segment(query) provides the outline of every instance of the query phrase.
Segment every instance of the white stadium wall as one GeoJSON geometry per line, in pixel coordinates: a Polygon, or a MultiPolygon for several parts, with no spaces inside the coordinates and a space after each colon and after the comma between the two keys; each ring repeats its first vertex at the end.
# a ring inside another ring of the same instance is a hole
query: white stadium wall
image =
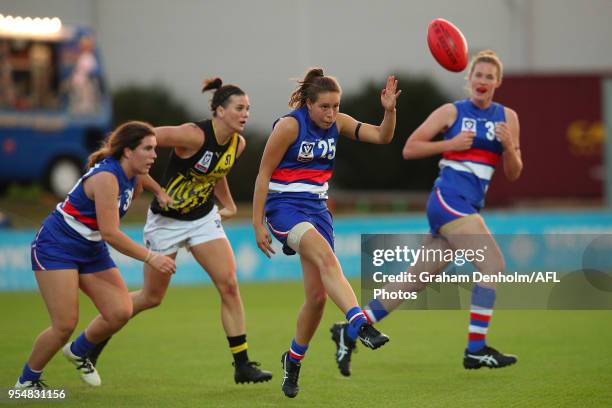
{"type": "Polygon", "coordinates": [[[349,0],[335,1],[323,0],[301,1],[261,0],[220,1],[180,0],[172,3],[162,0],[55,0],[51,2],[28,0],[3,0],[0,6],[1,15],[59,16],[68,24],[92,25],[98,32],[106,70],[111,87],[132,83],[164,83],[196,113],[204,113],[207,101],[199,92],[200,80],[207,75],[219,75],[228,81],[241,85],[252,97],[252,125],[267,129],[275,117],[287,110],[286,102],[293,85],[289,78],[301,76],[308,66],[320,65],[339,78],[344,89],[349,92],[365,80],[376,78],[382,85],[386,74],[402,70],[415,74],[432,75],[453,97],[461,94],[463,75],[445,72],[435,64],[426,47],[425,35],[428,22],[435,17],[445,17],[463,29],[472,50],[493,48],[501,55],[508,72],[580,72],[609,71],[612,66],[612,52],[609,40],[612,36],[612,2],[607,0],[501,0],[491,1],[473,0],[389,1],[349,0]]]}

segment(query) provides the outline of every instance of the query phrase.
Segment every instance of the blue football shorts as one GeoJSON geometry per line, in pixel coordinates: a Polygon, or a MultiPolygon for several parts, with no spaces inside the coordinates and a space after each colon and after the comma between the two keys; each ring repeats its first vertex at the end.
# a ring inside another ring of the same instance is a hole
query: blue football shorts
{"type": "Polygon", "coordinates": [[[305,199],[280,197],[281,194],[270,194],[266,202],[265,209],[266,223],[271,232],[274,236],[283,246],[283,252],[287,255],[294,255],[296,252],[287,245],[287,237],[290,230],[296,225],[302,222],[307,222],[313,225],[318,232],[325,238],[333,250],[334,244],[333,218],[326,204],[326,200],[305,199]]]}
{"type": "MultiPolygon", "coordinates": [[[[31,262],[33,271],[69,269],[76,269],[81,274],[93,273],[116,267],[116,265],[110,256],[107,245],[104,241],[87,241],[83,238],[74,236],[65,232],[55,219],[51,215],[43,224],[31,245],[31,262]]],[[[70,228],[65,225],[63,228],[70,228]]]]}
{"type": "Polygon", "coordinates": [[[457,194],[444,192],[439,187],[434,187],[428,199],[426,211],[431,233],[437,235],[441,227],[450,222],[469,215],[479,213],[480,209],[465,198],[457,194]]]}

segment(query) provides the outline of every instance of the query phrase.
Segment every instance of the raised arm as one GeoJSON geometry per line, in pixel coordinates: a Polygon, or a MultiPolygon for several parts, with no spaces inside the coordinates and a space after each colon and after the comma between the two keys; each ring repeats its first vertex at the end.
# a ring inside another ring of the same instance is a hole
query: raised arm
{"type": "Polygon", "coordinates": [[[288,117],[280,120],[274,128],[266,144],[261,161],[258,175],[256,179],[253,200],[253,216],[252,221],[255,232],[257,245],[264,254],[269,258],[271,253],[275,253],[271,245],[272,239],[268,230],[264,225],[264,210],[266,198],[268,194],[268,186],[272,174],[282,159],[289,147],[296,139],[298,134],[299,126],[297,122],[294,118],[288,117]]]}
{"type": "Polygon", "coordinates": [[[504,172],[508,180],[513,181],[517,180],[520,176],[522,172],[523,166],[521,155],[519,139],[520,131],[518,116],[514,110],[505,107],[506,119],[507,123],[496,123],[496,135],[504,147],[503,158],[503,164],[504,172]]]}
{"type": "Polygon", "coordinates": [[[87,195],[95,201],[96,214],[96,218],[102,238],[110,245],[121,253],[146,263],[150,263],[154,267],[164,273],[174,273],[176,269],[174,261],[170,258],[159,254],[154,254],[149,250],[135,242],[119,229],[120,224],[117,198],[119,194],[117,180],[115,176],[108,172],[101,172],[87,179],[84,187],[87,195]]]}
{"type": "Polygon", "coordinates": [[[166,147],[175,148],[179,150],[190,151],[194,152],[200,149],[204,142],[204,138],[205,136],[202,130],[194,123],[187,123],[177,126],[168,126],[158,127],[154,128],[157,141],[157,145],[160,147],[166,147]]]}
{"type": "Polygon", "coordinates": [[[384,118],[379,126],[359,122],[350,116],[345,114],[339,113],[337,119],[338,128],[340,134],[351,139],[376,144],[386,144],[390,143],[394,135],[396,120],[396,105],[397,99],[402,92],[397,90],[398,80],[393,76],[388,76],[385,88],[381,91],[381,103],[384,109],[384,118]]]}
{"type": "Polygon", "coordinates": [[[435,136],[440,133],[447,130],[454,122],[457,115],[457,111],[454,105],[449,103],[437,108],[409,137],[406,142],[402,152],[403,158],[407,160],[427,157],[440,154],[446,151],[457,151],[466,150],[471,147],[475,134],[474,132],[461,132],[450,140],[432,141],[435,136]]]}

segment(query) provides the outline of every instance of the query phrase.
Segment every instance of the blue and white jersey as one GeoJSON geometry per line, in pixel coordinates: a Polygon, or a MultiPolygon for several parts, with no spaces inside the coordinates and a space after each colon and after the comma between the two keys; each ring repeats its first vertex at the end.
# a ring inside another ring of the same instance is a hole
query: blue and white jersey
{"type": "Polygon", "coordinates": [[[339,132],[335,123],[328,129],[319,128],[310,118],[307,107],[305,106],[285,115],[296,119],[299,126],[298,136],[293,144],[289,147],[278,166],[272,174],[269,186],[270,193],[283,193],[282,196],[289,197],[317,199],[327,199],[328,181],[332,176],[339,132]]]}
{"type": "Polygon", "coordinates": [[[126,213],[132,201],[136,181],[136,177],[128,179],[119,162],[112,157],[108,157],[95,165],[85,174],[81,178],[69,193],[67,197],[63,202],[59,203],[51,215],[57,222],[53,223],[69,233],[73,231],[87,240],[92,241],[102,241],[96,216],[95,202],[86,196],[84,189],[83,184],[86,179],[101,172],[111,172],[117,179],[119,187],[119,194],[117,198],[119,215],[120,219],[126,213]]]}
{"type": "Polygon", "coordinates": [[[469,99],[453,102],[457,110],[457,116],[455,122],[443,135],[445,140],[451,139],[463,131],[474,131],[476,134],[471,148],[463,151],[449,151],[443,153],[443,158],[439,163],[440,173],[434,184],[434,188],[438,188],[447,193],[461,195],[476,207],[480,208],[484,207],[484,198],[496,166],[503,152],[503,146],[494,133],[497,122],[506,122],[504,106],[496,103],[485,109],[480,109],[469,100],[469,99]]]}

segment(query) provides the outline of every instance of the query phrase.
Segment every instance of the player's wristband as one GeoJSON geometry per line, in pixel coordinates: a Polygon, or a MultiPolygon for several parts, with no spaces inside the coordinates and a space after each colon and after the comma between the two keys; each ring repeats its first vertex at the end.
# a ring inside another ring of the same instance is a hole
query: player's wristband
{"type": "Polygon", "coordinates": [[[145,264],[150,262],[154,257],[154,255],[150,248],[144,260],[144,262],[145,264]]]}

